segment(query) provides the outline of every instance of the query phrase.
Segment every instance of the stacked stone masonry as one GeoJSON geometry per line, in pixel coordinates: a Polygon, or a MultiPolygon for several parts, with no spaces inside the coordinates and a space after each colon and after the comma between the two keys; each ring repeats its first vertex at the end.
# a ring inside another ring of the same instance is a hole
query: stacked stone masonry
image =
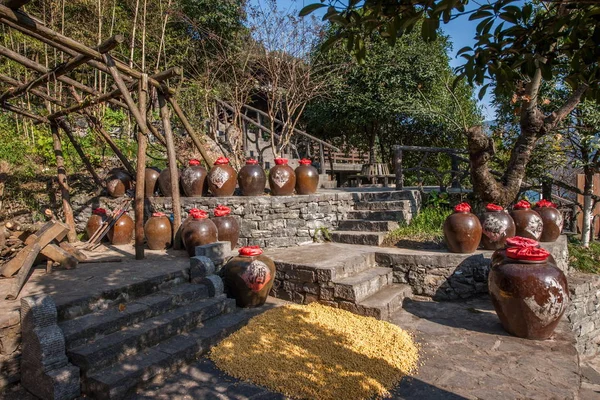
{"type": "Polygon", "coordinates": [[[597,356],[600,352],[600,276],[598,275],[573,272],[569,277],[570,303],[566,316],[574,333],[577,340],[577,349],[579,354],[584,358],[588,359],[597,356]]]}

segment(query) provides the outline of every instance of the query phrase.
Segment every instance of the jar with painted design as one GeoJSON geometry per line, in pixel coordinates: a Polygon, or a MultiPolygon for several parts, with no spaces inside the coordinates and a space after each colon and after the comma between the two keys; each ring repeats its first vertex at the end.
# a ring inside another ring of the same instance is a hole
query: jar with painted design
{"type": "Polygon", "coordinates": [[[144,231],[148,248],[152,250],[164,250],[171,246],[172,242],[172,229],[171,222],[165,213],[157,212],[152,214],[151,218],[148,219],[144,227],[144,231]]]}
{"type": "Polygon", "coordinates": [[[263,254],[259,246],[247,246],[239,249],[239,255],[231,259],[223,268],[221,272],[223,279],[225,291],[228,297],[236,299],[236,306],[245,308],[262,306],[265,302],[273,285],[276,269],[273,260],[263,254]]]}
{"type": "Polygon", "coordinates": [[[507,261],[497,265],[490,270],[488,281],[489,290],[495,310],[505,330],[518,337],[539,340],[544,340],[550,338],[568,305],[568,286],[566,278],[563,272],[555,266],[548,263],[549,252],[542,248],[530,247],[513,247],[506,249],[507,261]]]}
{"type": "Polygon", "coordinates": [[[123,214],[116,222],[110,230],[109,229],[108,236],[111,244],[116,245],[122,245],[129,244],[132,240],[134,228],[134,222],[127,214],[123,214]]]}
{"type": "Polygon", "coordinates": [[[450,252],[466,254],[475,252],[480,243],[482,232],[481,224],[477,216],[471,213],[471,206],[467,203],[460,203],[454,209],[454,213],[448,216],[444,223],[443,230],[446,244],[450,252]]]}
{"type": "Polygon", "coordinates": [[[311,160],[307,159],[301,159],[299,162],[300,165],[296,168],[295,172],[296,176],[296,184],[295,186],[296,194],[301,195],[313,194],[317,192],[318,185],[319,181],[319,174],[316,168],[311,165],[312,164],[311,160]]]}
{"type": "Polygon", "coordinates": [[[107,219],[107,214],[105,208],[96,208],[92,210],[92,214],[88,220],[85,229],[87,238],[90,239],[94,235],[107,219]]]}
{"type": "Polygon", "coordinates": [[[125,171],[117,169],[113,169],[109,174],[106,180],[106,187],[109,197],[117,198],[125,195],[127,191],[133,187],[133,182],[131,176],[125,171]]]}
{"type": "Polygon", "coordinates": [[[207,175],[207,170],[200,165],[200,161],[196,159],[191,159],[188,166],[181,174],[181,185],[183,191],[187,197],[201,197],[206,193],[205,183],[207,175]]]}
{"type": "Polygon", "coordinates": [[[232,251],[237,245],[240,232],[240,228],[237,220],[231,215],[231,209],[223,205],[220,205],[214,209],[214,218],[212,218],[213,223],[216,225],[218,233],[218,241],[230,241],[232,251]]]}
{"type": "Polygon", "coordinates": [[[145,197],[154,197],[158,190],[158,181],[160,174],[160,170],[155,167],[150,167],[145,169],[145,184],[144,188],[145,193],[145,197]]]}
{"type": "Polygon", "coordinates": [[[506,239],[515,236],[516,231],[514,222],[512,218],[504,208],[498,205],[490,203],[486,207],[486,211],[480,217],[480,221],[482,228],[482,235],[481,244],[484,249],[491,250],[495,250],[504,248],[506,239]]]}
{"type": "Polygon", "coordinates": [[[515,224],[516,230],[516,236],[524,237],[539,241],[543,230],[543,221],[539,214],[531,209],[531,204],[525,200],[521,200],[514,205],[513,210],[510,214],[515,224]]]}
{"type": "Polygon", "coordinates": [[[271,195],[278,196],[288,196],[293,194],[296,183],[296,176],[294,171],[288,164],[288,160],[284,158],[275,158],[276,165],[269,170],[269,186],[271,191],[271,195]]]}
{"type": "Polygon", "coordinates": [[[563,214],[557,209],[555,204],[547,200],[543,199],[536,203],[535,207],[533,210],[539,214],[543,223],[543,228],[540,240],[542,242],[553,242],[558,239],[562,231],[564,219],[563,218],[563,214]]]}
{"type": "MultiPolygon", "coordinates": [[[[172,197],[171,177],[170,170],[170,166],[161,171],[158,180],[158,184],[161,194],[165,197],[172,197]]],[[[177,172],[179,180],[181,177],[181,172],[179,169],[177,172]]],[[[181,193],[181,187],[180,190],[181,193]]]]}
{"type": "Polygon", "coordinates": [[[195,256],[195,247],[215,242],[217,241],[218,233],[216,225],[208,218],[208,213],[205,211],[193,208],[195,209],[190,210],[190,218],[182,224],[181,235],[183,243],[190,257],[195,256]]]}
{"type": "Polygon", "coordinates": [[[264,192],[267,178],[263,168],[259,165],[257,160],[253,159],[248,159],[245,166],[241,168],[238,174],[238,183],[242,196],[261,196],[264,192]]]}
{"type": "Polygon", "coordinates": [[[229,160],[225,157],[219,157],[215,162],[208,174],[208,186],[211,193],[216,197],[221,197],[232,196],[235,190],[237,178],[237,173],[229,164],[229,160]]]}

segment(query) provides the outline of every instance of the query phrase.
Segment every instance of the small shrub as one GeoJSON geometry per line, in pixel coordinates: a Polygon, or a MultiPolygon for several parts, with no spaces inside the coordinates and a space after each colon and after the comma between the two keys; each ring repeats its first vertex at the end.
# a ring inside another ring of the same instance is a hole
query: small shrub
{"type": "Polygon", "coordinates": [[[581,242],[575,238],[571,238],[568,244],[569,256],[569,264],[574,268],[583,272],[600,274],[600,242],[591,242],[589,248],[585,248],[581,246],[581,242]]]}

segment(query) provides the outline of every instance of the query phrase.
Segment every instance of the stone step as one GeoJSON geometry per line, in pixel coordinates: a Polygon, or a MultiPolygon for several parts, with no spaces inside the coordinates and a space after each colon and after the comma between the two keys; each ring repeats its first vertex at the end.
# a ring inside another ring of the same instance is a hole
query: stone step
{"type": "Polygon", "coordinates": [[[361,202],[355,203],[355,210],[372,210],[377,211],[382,210],[401,211],[405,210],[408,211],[412,211],[412,207],[409,200],[397,200],[393,201],[383,201],[361,202]]]}
{"type": "Polygon", "coordinates": [[[413,190],[402,190],[400,191],[386,191],[366,193],[363,194],[363,200],[368,202],[379,201],[388,201],[407,200],[411,200],[416,202],[420,202],[421,197],[419,191],[413,190]]]}
{"type": "Polygon", "coordinates": [[[207,286],[203,285],[185,283],[165,289],[152,295],[147,296],[103,310],[84,315],[80,317],[61,322],[59,326],[64,333],[67,349],[78,347],[92,340],[97,340],[104,336],[145,320],[162,314],[174,308],[201,299],[209,298],[209,290],[207,286]]]}
{"type": "Polygon", "coordinates": [[[82,373],[90,373],[106,367],[114,363],[118,363],[128,356],[135,354],[159,343],[171,337],[196,328],[205,320],[230,311],[235,308],[235,301],[221,295],[213,298],[204,299],[179,307],[161,315],[146,320],[105,336],[93,342],[68,350],[67,354],[71,362],[82,369],[82,373]]]}
{"type": "Polygon", "coordinates": [[[372,316],[381,320],[390,320],[391,314],[402,308],[404,299],[412,295],[412,288],[406,284],[393,284],[383,288],[374,294],[361,301],[357,304],[359,312],[363,315],[372,316]]]}
{"type": "Polygon", "coordinates": [[[334,281],[334,298],[337,300],[347,301],[356,303],[374,294],[383,288],[393,283],[393,271],[391,268],[379,267],[373,267],[354,275],[334,281]]]}
{"type": "Polygon", "coordinates": [[[379,221],[357,220],[343,220],[338,224],[338,229],[342,231],[354,231],[377,232],[386,232],[399,228],[399,223],[392,221],[379,221]]]}
{"type": "Polygon", "coordinates": [[[82,388],[84,393],[92,398],[101,399],[120,399],[131,396],[138,387],[153,380],[175,372],[180,369],[182,365],[189,363],[206,353],[221,340],[247,323],[250,318],[259,312],[260,309],[239,309],[227,314],[206,320],[200,327],[173,337],[139,353],[125,357],[118,363],[88,375],[84,379],[82,388]]]}
{"type": "Polygon", "coordinates": [[[405,211],[378,210],[380,211],[366,210],[358,210],[354,211],[350,211],[347,215],[348,219],[354,219],[376,221],[386,221],[405,222],[409,222],[412,217],[412,212],[404,210],[405,211]]]}
{"type": "Polygon", "coordinates": [[[117,287],[92,295],[85,295],[57,306],[58,316],[58,322],[71,319],[118,304],[127,302],[137,298],[147,296],[161,290],[176,286],[189,281],[189,269],[185,269],[167,273],[153,277],[149,279],[132,277],[128,278],[129,284],[123,286],[117,287]]]}
{"type": "Polygon", "coordinates": [[[386,232],[372,232],[350,231],[333,231],[331,235],[332,242],[341,243],[362,245],[379,246],[383,243],[383,241],[387,234],[386,232]]]}

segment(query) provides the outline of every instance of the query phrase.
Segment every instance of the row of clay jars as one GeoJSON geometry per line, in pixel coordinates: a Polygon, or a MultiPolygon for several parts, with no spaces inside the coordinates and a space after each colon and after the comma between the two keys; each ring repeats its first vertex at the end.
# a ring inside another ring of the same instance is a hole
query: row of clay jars
{"type": "MultiPolygon", "coordinates": [[[[120,245],[129,244],[132,240],[134,228],[134,222],[127,214],[123,214],[108,232],[107,235],[110,242],[115,245],[120,245]]],[[[86,233],[88,238],[91,238],[95,232],[99,229],[107,218],[105,209],[99,208],[93,210],[93,213],[86,225],[86,233]]]]}
{"type": "Polygon", "coordinates": [[[215,217],[208,220],[208,215],[204,210],[192,209],[188,218],[183,222],[181,230],[183,243],[190,257],[195,256],[195,247],[219,241],[230,241],[231,250],[236,247],[239,237],[240,228],[236,219],[230,215],[231,210],[227,207],[219,205],[214,211],[215,217]]]}
{"type": "MultiPolygon", "coordinates": [[[[276,165],[270,169],[268,181],[272,196],[288,196],[293,194],[295,189],[296,194],[303,195],[313,194],[317,191],[319,179],[318,171],[311,165],[311,161],[307,159],[300,160],[300,165],[294,171],[288,164],[288,160],[283,158],[275,158],[276,165]]],[[[243,196],[250,196],[263,195],[267,179],[264,171],[258,164],[256,160],[250,159],[240,171],[238,177],[238,183],[243,196]]]]}
{"type": "Polygon", "coordinates": [[[493,305],[502,324],[509,333],[522,338],[541,340],[548,339],[554,331],[567,307],[568,301],[568,287],[567,280],[563,272],[556,266],[556,262],[546,250],[537,248],[538,243],[534,240],[520,237],[516,237],[507,240],[507,248],[495,252],[492,257],[492,263],[488,280],[488,286],[493,305]]]}

